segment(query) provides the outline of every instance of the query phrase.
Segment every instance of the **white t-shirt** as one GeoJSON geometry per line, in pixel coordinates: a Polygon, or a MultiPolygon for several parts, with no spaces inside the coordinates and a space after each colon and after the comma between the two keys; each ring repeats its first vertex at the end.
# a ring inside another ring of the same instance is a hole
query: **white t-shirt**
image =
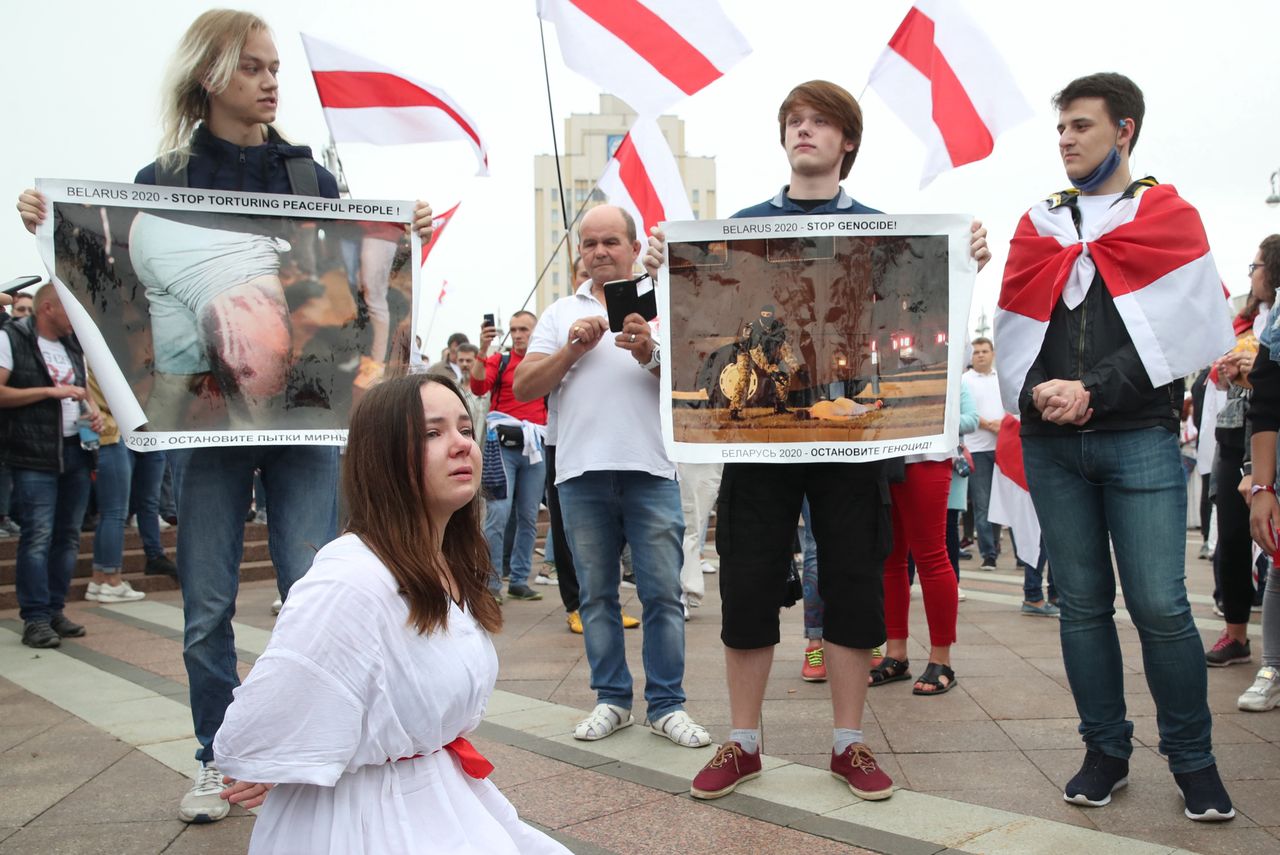
{"type": "MultiPolygon", "coordinates": [[[[972,397],[980,419],[1001,422],[1005,413],[1002,402],[997,374],[994,368],[986,375],[969,368],[962,376],[962,383],[966,385],[972,397]]],[[[964,443],[970,452],[980,452],[995,451],[997,433],[980,428],[965,436],[964,443]]]]}
{"type": "MultiPolygon", "coordinates": [[[[37,335],[38,346],[49,374],[56,385],[75,385],[76,381],[73,363],[63,344],[56,340],[49,340],[37,335]]],[[[79,403],[74,399],[64,397],[61,401],[62,415],[62,436],[71,436],[77,433],[76,421],[79,415],[79,403]]],[[[11,371],[14,365],[10,336],[0,333],[0,369],[11,371]]]]}
{"type": "MultiPolygon", "coordinates": [[[[666,455],[662,442],[659,409],[659,378],[640,366],[630,352],[615,346],[612,332],[608,334],[570,369],[552,395],[556,398],[556,484],[590,471],[643,471],[659,477],[676,479],[676,468],[666,455]]],[[[533,332],[527,352],[552,356],[568,341],[568,332],[575,321],[594,316],[608,317],[605,306],[592,295],[590,279],[572,295],[559,299],[543,313],[533,332]]]]}
{"type": "Polygon", "coordinates": [[[1081,217],[1081,232],[1087,235],[1087,229],[1089,225],[1100,220],[1117,200],[1121,197],[1121,193],[1100,195],[1080,195],[1077,199],[1077,207],[1081,217]]]}

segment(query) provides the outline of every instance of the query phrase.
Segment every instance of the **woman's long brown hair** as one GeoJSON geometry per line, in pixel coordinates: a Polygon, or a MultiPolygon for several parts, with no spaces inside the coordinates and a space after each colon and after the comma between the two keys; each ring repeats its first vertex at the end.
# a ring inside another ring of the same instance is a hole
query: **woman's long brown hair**
{"type": "Polygon", "coordinates": [[[454,513],[445,527],[442,550],[435,547],[436,537],[428,512],[425,473],[426,424],[420,390],[427,383],[437,383],[449,389],[466,407],[460,391],[449,379],[426,373],[383,381],[367,393],[352,412],[343,470],[343,490],[350,514],[346,529],[359,537],[391,572],[409,606],[410,622],[422,635],[446,626],[451,601],[445,573],[451,573],[466,609],[488,632],[496,632],[502,625],[502,613],[487,586],[491,566],[488,546],[482,532],[479,495],[454,513]]]}

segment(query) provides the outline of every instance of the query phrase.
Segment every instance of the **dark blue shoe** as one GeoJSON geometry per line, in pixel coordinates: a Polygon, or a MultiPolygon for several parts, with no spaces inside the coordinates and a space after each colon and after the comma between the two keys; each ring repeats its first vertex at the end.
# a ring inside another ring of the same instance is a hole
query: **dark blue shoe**
{"type": "Polygon", "coordinates": [[[1216,763],[1203,769],[1192,772],[1174,774],[1176,784],[1185,804],[1184,814],[1194,821],[1223,821],[1232,819],[1235,815],[1231,800],[1220,778],[1216,763]]]}
{"type": "Polygon", "coordinates": [[[1065,801],[1081,806],[1098,807],[1108,804],[1111,800],[1111,794],[1127,784],[1127,778],[1129,767],[1128,760],[1112,757],[1091,749],[1086,752],[1085,760],[1081,768],[1065,787],[1063,796],[1065,801]]]}

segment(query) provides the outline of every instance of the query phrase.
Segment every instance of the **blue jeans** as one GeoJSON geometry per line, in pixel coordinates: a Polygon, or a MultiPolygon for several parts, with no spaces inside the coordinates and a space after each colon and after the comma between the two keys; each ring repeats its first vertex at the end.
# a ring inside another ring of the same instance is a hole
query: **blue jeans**
{"type": "MultiPolygon", "coordinates": [[[[1039,556],[1035,567],[1021,560],[1017,561],[1018,567],[1024,572],[1024,601],[1031,603],[1041,603],[1045,598],[1044,586],[1046,579],[1046,570],[1048,562],[1048,554],[1042,535],[1039,546],[1039,556]]],[[[1059,599],[1053,578],[1051,567],[1047,573],[1048,591],[1048,599],[1055,602],[1059,599]]],[[[1016,540],[1012,527],[1010,533],[1011,545],[1016,557],[1017,551],[1016,540]]]]}
{"type": "Polygon", "coordinates": [[[1122,656],[1114,620],[1116,588],[1109,543],[1114,545],[1116,564],[1127,607],[1140,637],[1147,682],[1156,706],[1161,749],[1174,773],[1192,772],[1213,764],[1206,666],[1202,644],[1189,607],[1185,584],[1186,491],[1176,435],[1158,427],[1140,430],[1087,432],[1065,437],[1023,436],[1025,470],[1060,594],[1060,633],[1066,670],[1081,721],[1079,730],[1087,747],[1118,758],[1130,757],[1133,726],[1126,718],[1122,656]]]}
{"type": "Polygon", "coordinates": [[[813,640],[823,638],[824,604],[819,591],[818,574],[817,544],[813,533],[808,498],[803,501],[801,513],[804,523],[801,533],[801,542],[803,553],[803,565],[802,580],[804,635],[806,639],[813,640]]]}
{"type": "Polygon", "coordinates": [[[75,436],[63,438],[62,472],[11,468],[14,488],[14,514],[21,528],[16,560],[16,591],[21,619],[25,622],[50,620],[54,614],[62,612],[79,552],[80,532],[89,498],[93,456],[81,448],[75,436]]]}
{"type": "Polygon", "coordinates": [[[160,539],[159,519],[161,490],[166,468],[166,454],[161,451],[143,453],[130,451],[133,468],[133,484],[130,507],[130,512],[136,515],[137,525],[146,556],[152,558],[164,556],[164,549],[160,539]]]}
{"type": "Polygon", "coordinates": [[[249,506],[255,469],[259,469],[272,502],[267,524],[270,555],[275,567],[281,597],[309,568],[317,550],[335,537],[337,526],[338,448],[319,446],[208,447],[169,453],[178,499],[179,518],[177,563],[184,602],[184,659],[189,678],[191,706],[196,736],[201,745],[195,756],[200,761],[213,761],[212,742],[239,683],[232,622],[237,596],[246,515],[249,506]]]}
{"type": "Polygon", "coordinates": [[[103,445],[99,448],[97,477],[95,482],[99,522],[94,534],[93,551],[93,570],[111,574],[119,573],[123,563],[124,531],[131,487],[132,465],[128,448],[121,441],[108,445],[103,445]]]}
{"type": "Polygon", "coordinates": [[[509,586],[526,586],[531,571],[538,511],[545,487],[545,460],[533,465],[520,449],[503,446],[501,450],[508,489],[506,499],[487,501],[484,534],[489,545],[492,568],[489,585],[495,593],[501,590],[500,570],[503,566],[505,532],[514,507],[516,530],[509,560],[510,571],[509,586]]]}
{"type": "Polygon", "coordinates": [[[980,556],[984,563],[995,563],[999,544],[999,528],[988,521],[995,452],[987,452],[971,452],[974,465],[969,481],[969,493],[974,512],[974,525],[980,556]]]}
{"type": "Polygon", "coordinates": [[[647,720],[652,721],[684,706],[685,633],[680,580],[684,526],[678,482],[641,471],[592,471],[559,484],[559,499],[579,584],[586,653],[591,669],[591,687],[597,692],[598,702],[632,708],[632,679],[626,661],[619,597],[620,569],[619,558],[624,542],[630,545],[638,595],[643,607],[642,656],[646,679],[647,720]]]}

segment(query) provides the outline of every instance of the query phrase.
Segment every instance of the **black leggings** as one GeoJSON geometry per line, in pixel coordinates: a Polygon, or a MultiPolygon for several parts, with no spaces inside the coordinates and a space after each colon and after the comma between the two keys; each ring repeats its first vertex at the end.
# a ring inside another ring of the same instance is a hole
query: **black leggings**
{"type": "Polygon", "coordinates": [[[1249,508],[1238,492],[1244,450],[1242,444],[1233,444],[1230,440],[1223,442],[1225,431],[1218,431],[1218,454],[1215,466],[1216,491],[1215,502],[1218,514],[1217,564],[1221,599],[1226,624],[1243,624],[1249,621],[1254,592],[1253,579],[1252,540],[1249,524],[1249,508]]]}

